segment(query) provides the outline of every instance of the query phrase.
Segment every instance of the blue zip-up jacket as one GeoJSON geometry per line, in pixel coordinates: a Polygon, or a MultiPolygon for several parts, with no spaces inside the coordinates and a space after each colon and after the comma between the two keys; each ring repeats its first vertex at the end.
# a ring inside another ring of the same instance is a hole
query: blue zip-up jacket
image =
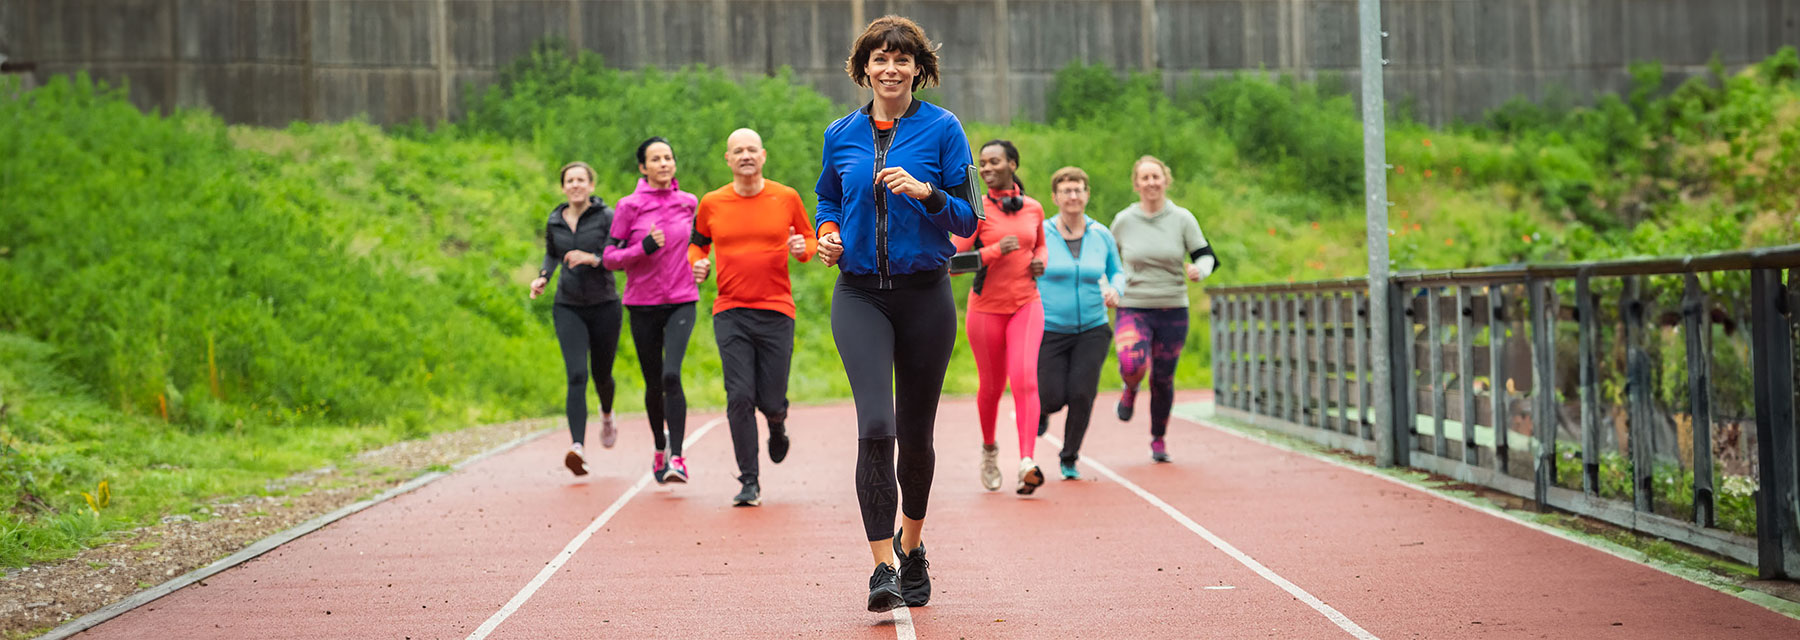
{"type": "Polygon", "coordinates": [[[972,236],[981,217],[968,192],[972,154],[963,128],[952,112],[916,99],[906,113],[895,121],[890,143],[879,146],[869,104],[832,123],[824,133],[821,175],[814,190],[818,196],[815,228],[831,221],[837,225],[845,248],[838,265],[842,273],[876,277],[878,288],[893,288],[893,277],[941,269],[956,251],[948,235],[972,236]],[[876,187],[875,176],[882,168],[902,166],[912,177],[933,185],[934,194],[923,202],[876,187]]]}
{"type": "Polygon", "coordinates": [[[1044,274],[1036,280],[1044,308],[1045,330],[1052,333],[1075,334],[1108,324],[1108,318],[1098,280],[1104,277],[1116,291],[1122,290],[1125,280],[1116,243],[1106,227],[1084,216],[1085,229],[1081,241],[1080,257],[1076,258],[1070,251],[1057,226],[1057,217],[1053,216],[1044,223],[1044,232],[1048,249],[1044,274]]]}

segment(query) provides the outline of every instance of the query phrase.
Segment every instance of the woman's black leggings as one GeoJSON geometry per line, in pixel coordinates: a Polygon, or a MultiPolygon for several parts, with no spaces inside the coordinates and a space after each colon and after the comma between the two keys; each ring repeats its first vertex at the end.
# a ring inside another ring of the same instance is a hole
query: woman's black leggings
{"type": "Polygon", "coordinates": [[[1063,448],[1059,456],[1062,463],[1073,464],[1079,457],[1080,448],[1089,424],[1103,364],[1111,345],[1112,333],[1110,327],[1104,325],[1076,334],[1045,332],[1039,352],[1038,381],[1041,411],[1046,416],[1067,406],[1063,448]]]}
{"type": "Polygon", "coordinates": [[[935,465],[933,433],[943,382],[957,333],[956,307],[946,272],[939,270],[887,279],[896,288],[878,289],[873,278],[841,273],[835,288],[831,310],[834,339],[847,373],[856,408],[859,440],[855,483],[866,535],[871,542],[894,536],[896,503],[908,518],[921,520],[925,517],[935,465]]]}
{"type": "Polygon", "coordinates": [[[682,363],[695,323],[695,302],[660,305],[631,305],[631,334],[645,385],[644,405],[657,449],[667,449],[672,457],[681,455],[685,431],[686,404],[680,377],[682,363]]]}
{"type": "Polygon", "coordinates": [[[577,306],[558,304],[553,306],[553,322],[565,365],[567,385],[566,408],[567,423],[574,443],[583,443],[588,410],[586,402],[586,386],[590,376],[590,358],[593,383],[604,414],[611,414],[614,397],[614,383],[612,369],[620,335],[622,317],[619,302],[612,301],[595,305],[577,306]]]}

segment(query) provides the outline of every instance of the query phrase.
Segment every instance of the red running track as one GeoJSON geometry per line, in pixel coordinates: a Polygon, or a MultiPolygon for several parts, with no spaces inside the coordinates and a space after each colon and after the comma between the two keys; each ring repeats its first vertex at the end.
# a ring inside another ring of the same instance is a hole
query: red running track
{"type": "MultiPolygon", "coordinates": [[[[649,435],[641,423],[624,425],[616,449],[592,451],[593,474],[576,480],[559,463],[566,444],[559,431],[343,520],[231,570],[115,618],[82,638],[465,638],[489,622],[492,638],[799,637],[862,638],[1028,637],[1265,638],[1800,638],[1800,621],[1596,550],[1392,482],[1177,418],[1169,429],[1174,464],[1154,465],[1148,459],[1145,418],[1123,425],[1109,414],[1116,395],[1104,395],[1087,442],[1081,482],[1053,479],[1032,498],[1014,495],[1017,449],[1009,428],[999,428],[1005,486],[999,493],[982,490],[977,473],[979,434],[971,401],[945,402],[937,433],[938,465],[926,535],[935,591],[931,605],[896,616],[863,611],[870,561],[853,490],[853,411],[846,405],[795,408],[790,419],[794,448],[783,465],[763,464],[764,507],[732,508],[736,470],[725,425],[706,431],[689,449],[692,484],[634,488],[649,470],[649,435]],[[561,553],[612,505],[612,516],[566,557],[561,553]],[[1138,491],[1099,472],[1104,464],[1138,491]]],[[[1057,445],[1043,438],[1037,453],[1054,479],[1057,445]]],[[[692,415],[691,434],[720,416],[692,415]]],[[[1204,400],[1207,392],[1190,392],[1181,401],[1204,400]]]]}

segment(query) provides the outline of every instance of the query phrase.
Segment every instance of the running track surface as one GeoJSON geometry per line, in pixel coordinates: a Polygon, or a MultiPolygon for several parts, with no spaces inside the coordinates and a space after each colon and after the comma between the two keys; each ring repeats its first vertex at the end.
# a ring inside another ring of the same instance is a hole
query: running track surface
{"type": "MultiPolygon", "coordinates": [[[[1142,637],[1147,638],[1800,638],[1799,621],[1635,563],[1394,483],[1178,418],[1170,426],[1171,465],[1148,460],[1145,402],[1131,424],[1110,415],[1116,395],[1103,394],[1084,451],[1083,480],[1062,481],[1054,468],[1058,446],[1041,438],[1036,451],[1051,480],[1035,497],[1015,496],[1017,449],[1005,398],[999,435],[1004,488],[990,494],[978,484],[979,431],[972,401],[945,401],[936,434],[937,468],[925,538],[935,587],[932,603],[897,616],[864,611],[870,561],[852,484],[855,444],[849,405],[795,408],[790,419],[793,448],[784,464],[762,463],[763,507],[734,509],[729,501],[738,489],[728,430],[717,413],[690,415],[690,437],[708,422],[720,422],[688,447],[692,484],[634,488],[649,469],[649,433],[640,420],[623,424],[616,449],[591,451],[592,475],[574,479],[559,462],[567,444],[560,430],[338,522],[246,563],[90,629],[84,638],[467,638],[489,623],[489,638],[803,637],[856,638],[1142,637]],[[612,506],[612,517],[566,557],[562,552],[612,506]]],[[[1182,392],[1177,402],[1205,400],[1209,392],[1182,392]]],[[[1049,435],[1060,435],[1062,414],[1056,415],[1049,435]]]]}

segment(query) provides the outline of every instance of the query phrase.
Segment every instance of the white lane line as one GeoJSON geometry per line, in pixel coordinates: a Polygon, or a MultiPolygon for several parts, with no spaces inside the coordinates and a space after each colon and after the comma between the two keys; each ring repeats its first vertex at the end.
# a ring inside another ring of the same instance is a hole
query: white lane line
{"type": "Polygon", "coordinates": [[[916,640],[916,634],[909,608],[904,606],[891,611],[895,622],[894,628],[896,632],[897,640],[916,640]]]}
{"type": "MultiPolygon", "coordinates": [[[[582,531],[523,588],[502,608],[468,636],[468,640],[480,640],[485,638],[529,600],[586,542],[634,497],[644,489],[654,477],[648,471],[627,491],[618,498],[602,513],[582,531]]],[[[690,448],[710,430],[725,421],[725,417],[719,417],[706,422],[699,429],[684,440],[684,448],[690,448]]]]}
{"type": "MultiPolygon", "coordinates": [[[[1363,640],[1378,640],[1376,636],[1361,627],[1337,610],[1265,566],[1190,518],[1155,495],[1126,479],[1102,463],[1084,454],[1080,459],[1115,482],[1135,493],[1227,555],[1320,613],[1353,637],[1363,640]]],[[[1047,433],[1044,438],[1059,448],[1063,446],[1062,440],[1047,433]]]]}

